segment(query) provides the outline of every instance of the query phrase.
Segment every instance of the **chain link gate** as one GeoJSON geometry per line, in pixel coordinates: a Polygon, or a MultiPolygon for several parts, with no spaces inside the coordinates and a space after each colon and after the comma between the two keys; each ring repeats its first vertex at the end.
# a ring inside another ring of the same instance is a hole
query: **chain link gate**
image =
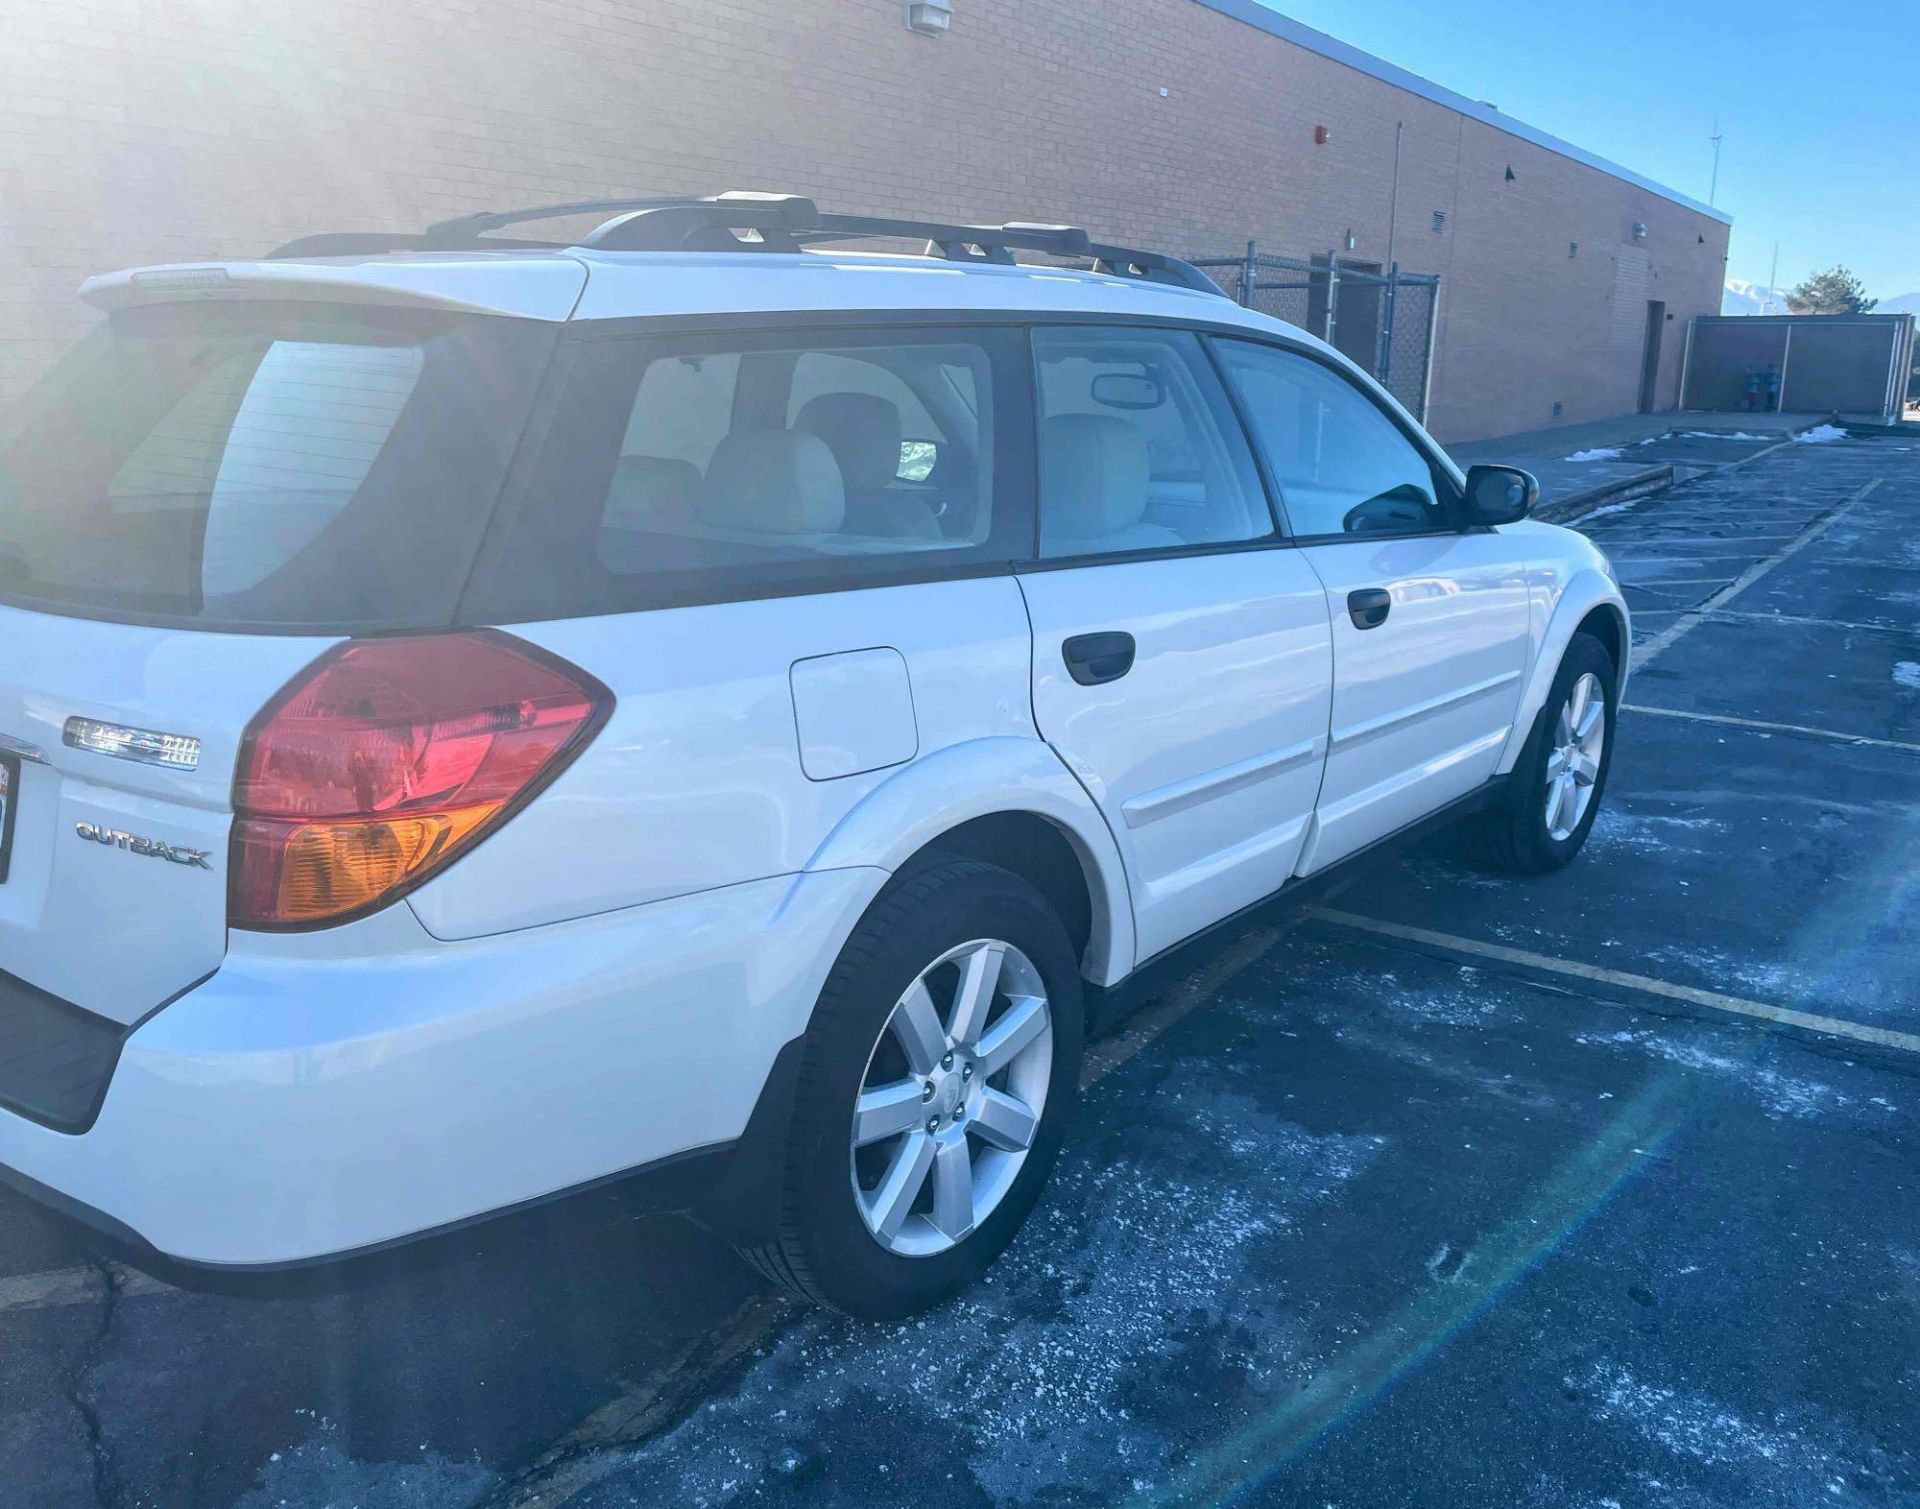
{"type": "Polygon", "coordinates": [[[1332,252],[1305,260],[1260,253],[1252,241],[1242,256],[1192,258],[1193,265],[1208,270],[1239,303],[1318,335],[1377,378],[1411,414],[1424,423],[1427,409],[1439,283],[1438,275],[1402,274],[1397,263],[1383,272],[1376,265],[1356,263],[1332,252]]]}

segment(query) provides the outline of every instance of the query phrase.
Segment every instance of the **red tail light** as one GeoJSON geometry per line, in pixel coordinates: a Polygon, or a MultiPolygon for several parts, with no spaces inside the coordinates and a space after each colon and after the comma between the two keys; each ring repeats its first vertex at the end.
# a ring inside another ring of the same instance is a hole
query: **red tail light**
{"type": "Polygon", "coordinates": [[[557,775],[586,744],[611,710],[611,694],[584,673],[505,633],[479,631],[454,635],[350,642],[332,649],[304,671],[250,723],[238,759],[231,848],[230,923],[241,928],[288,929],[341,921],[389,903],[472,846],[557,775]]]}

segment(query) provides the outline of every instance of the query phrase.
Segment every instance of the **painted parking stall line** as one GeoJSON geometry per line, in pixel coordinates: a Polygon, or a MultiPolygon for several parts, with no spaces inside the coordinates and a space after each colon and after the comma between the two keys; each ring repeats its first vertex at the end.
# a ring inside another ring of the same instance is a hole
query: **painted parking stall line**
{"type": "Polygon", "coordinates": [[[1853,632],[1880,634],[1908,635],[1910,631],[1886,624],[1876,624],[1831,618],[1726,609],[1714,609],[1715,618],[1745,622],[1795,627],[1833,628],[1853,632]]]}
{"type": "Polygon", "coordinates": [[[1717,609],[1734,600],[1776,568],[1818,538],[1881,486],[1885,479],[1878,476],[1870,480],[1781,548],[1743,573],[1731,583],[1660,634],[1636,647],[1630,656],[1630,668],[1637,670],[1682,638],[1717,609]]]}
{"type": "MultiPolygon", "coordinates": [[[[0,1314],[81,1305],[98,1305],[106,1279],[102,1270],[89,1266],[76,1266],[24,1274],[0,1279],[0,1314]]],[[[173,1287],[151,1276],[116,1264],[112,1268],[116,1299],[177,1292],[173,1287]]]]}
{"type": "Polygon", "coordinates": [[[1810,726],[1638,704],[1622,704],[1621,711],[1764,732],[1809,736],[1847,744],[1881,748],[1920,754],[1920,744],[1905,741],[1891,740],[1810,726]]]}
{"type": "Polygon", "coordinates": [[[1309,907],[1306,912],[1318,921],[1379,936],[1600,984],[1606,984],[1743,1017],[1920,1055],[1920,1035],[1885,1029],[1673,983],[1646,976],[1565,959],[1324,907],[1309,907]]]}

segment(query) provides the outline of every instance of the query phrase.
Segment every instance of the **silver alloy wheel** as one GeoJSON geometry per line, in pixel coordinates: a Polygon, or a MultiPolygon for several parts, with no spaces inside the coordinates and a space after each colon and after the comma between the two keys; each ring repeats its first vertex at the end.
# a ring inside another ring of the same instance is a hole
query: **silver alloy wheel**
{"type": "Polygon", "coordinates": [[[977,1228],[1005,1198],[1029,1153],[1044,1109],[1053,1065],[1050,999],[1037,969],[1021,950],[1003,941],[983,938],[954,947],[924,968],[897,1002],[869,1058],[851,1119],[850,1164],[855,1203],[875,1241],[899,1256],[930,1256],[950,1249],[977,1228]]]}
{"type": "Polygon", "coordinates": [[[1546,763],[1545,819],[1550,838],[1558,842],[1566,840],[1578,829],[1592,802],[1606,739],[1605,694],[1599,678],[1591,672],[1582,674],[1571,687],[1554,725],[1553,744],[1546,763]]]}

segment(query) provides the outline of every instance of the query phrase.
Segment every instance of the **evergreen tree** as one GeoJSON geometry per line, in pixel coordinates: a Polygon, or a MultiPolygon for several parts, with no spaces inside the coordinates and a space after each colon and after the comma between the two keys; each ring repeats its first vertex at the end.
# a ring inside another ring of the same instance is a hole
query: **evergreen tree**
{"type": "Polygon", "coordinates": [[[1787,294],[1788,307],[1794,313],[1827,315],[1870,312],[1879,301],[1866,295],[1863,282],[1843,266],[1837,265],[1831,269],[1811,275],[1787,294]]]}

